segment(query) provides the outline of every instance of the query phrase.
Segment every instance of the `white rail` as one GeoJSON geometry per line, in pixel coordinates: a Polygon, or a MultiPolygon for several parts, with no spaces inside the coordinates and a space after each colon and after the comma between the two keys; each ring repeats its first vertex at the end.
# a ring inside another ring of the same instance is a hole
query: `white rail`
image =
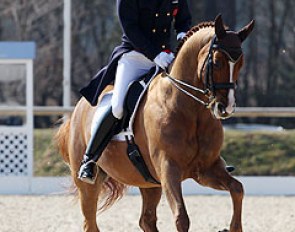
{"type": "MultiPolygon", "coordinates": [[[[34,115],[37,116],[42,116],[59,115],[63,115],[69,113],[70,113],[73,111],[74,107],[69,107],[51,106],[34,106],[33,109],[34,115]]],[[[18,116],[25,115],[26,109],[26,107],[19,106],[17,107],[5,107],[1,106],[0,109],[0,115],[11,115],[18,116]]]]}
{"type": "Polygon", "coordinates": [[[234,117],[295,117],[295,107],[237,107],[234,117]]]}
{"type": "MultiPolygon", "coordinates": [[[[295,107],[238,107],[235,112],[234,117],[295,117],[295,107]]],[[[35,106],[34,105],[33,110],[35,116],[43,116],[58,115],[62,115],[73,112],[74,107],[49,106],[35,106]]],[[[0,115],[24,115],[26,111],[26,107],[6,107],[2,106],[1,108],[0,106],[0,115]]]]}

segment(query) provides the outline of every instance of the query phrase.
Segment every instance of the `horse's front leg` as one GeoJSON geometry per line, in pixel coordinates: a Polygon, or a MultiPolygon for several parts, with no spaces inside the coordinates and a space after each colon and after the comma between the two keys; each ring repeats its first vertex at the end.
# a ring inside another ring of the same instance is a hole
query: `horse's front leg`
{"type": "Polygon", "coordinates": [[[174,216],[176,227],[178,232],[186,232],[189,230],[189,226],[190,224],[187,212],[185,206],[182,194],[181,185],[181,172],[179,167],[172,161],[168,160],[164,160],[162,163],[161,168],[162,168],[161,173],[161,181],[162,187],[164,191],[174,216]]]}
{"type": "Polygon", "coordinates": [[[230,176],[229,181],[230,181],[230,185],[229,183],[228,188],[230,192],[233,204],[233,214],[230,227],[230,231],[233,232],[242,232],[242,218],[241,220],[242,212],[242,202],[244,194],[243,186],[242,185],[239,181],[234,178],[230,176]]]}
{"type": "Polygon", "coordinates": [[[158,205],[161,198],[162,189],[160,188],[152,188],[148,189],[144,188],[141,188],[140,190],[143,202],[141,215],[140,220],[140,226],[144,232],[158,232],[157,225],[156,227],[157,218],[156,213],[156,209],[158,205]]]}
{"type": "Polygon", "coordinates": [[[232,219],[230,225],[230,232],[242,232],[242,224],[241,220],[242,210],[242,203],[244,192],[242,184],[228,173],[225,168],[224,161],[220,160],[208,170],[204,174],[201,178],[195,178],[200,184],[211,187],[215,189],[221,190],[225,190],[229,191],[232,199],[233,205],[233,212],[232,219]]]}

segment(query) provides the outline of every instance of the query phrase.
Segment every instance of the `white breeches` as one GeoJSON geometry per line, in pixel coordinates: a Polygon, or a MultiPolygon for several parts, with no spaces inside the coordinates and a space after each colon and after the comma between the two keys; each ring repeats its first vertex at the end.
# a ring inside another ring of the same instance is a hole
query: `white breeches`
{"type": "Polygon", "coordinates": [[[112,99],[111,104],[112,102],[112,112],[115,117],[119,119],[123,118],[123,109],[125,97],[128,90],[128,87],[130,83],[149,71],[156,64],[140,53],[135,51],[131,51],[122,55],[123,56],[119,59],[116,74],[112,99]]]}

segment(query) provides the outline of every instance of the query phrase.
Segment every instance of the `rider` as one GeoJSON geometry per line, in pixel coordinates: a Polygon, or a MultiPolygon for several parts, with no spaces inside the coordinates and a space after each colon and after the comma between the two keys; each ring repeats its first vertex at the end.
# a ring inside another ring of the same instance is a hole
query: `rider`
{"type": "Polygon", "coordinates": [[[115,127],[123,115],[123,107],[124,99],[130,83],[147,72],[156,65],[163,69],[167,68],[174,58],[171,48],[171,26],[173,22],[177,37],[179,41],[191,27],[191,17],[188,6],[187,0],[117,0],[117,7],[120,24],[123,31],[122,41],[121,45],[115,48],[112,54],[111,59],[108,65],[99,71],[89,84],[80,91],[83,96],[89,101],[92,106],[97,106],[98,97],[104,88],[114,80],[114,87],[111,105],[99,118],[86,149],[78,176],[79,179],[90,184],[94,184],[96,176],[95,169],[97,160],[113,135],[115,127]]]}

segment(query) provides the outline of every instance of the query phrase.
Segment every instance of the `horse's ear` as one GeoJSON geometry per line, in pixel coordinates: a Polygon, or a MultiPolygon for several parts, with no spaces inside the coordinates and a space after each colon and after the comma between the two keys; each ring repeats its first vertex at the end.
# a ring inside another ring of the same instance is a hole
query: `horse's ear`
{"type": "Polygon", "coordinates": [[[254,27],[255,21],[256,20],[252,20],[252,21],[238,32],[238,35],[242,43],[245,40],[252,31],[254,27]]]}
{"type": "Polygon", "coordinates": [[[223,22],[223,21],[220,13],[215,19],[215,33],[218,39],[220,40],[226,36],[226,33],[223,22]]]}

